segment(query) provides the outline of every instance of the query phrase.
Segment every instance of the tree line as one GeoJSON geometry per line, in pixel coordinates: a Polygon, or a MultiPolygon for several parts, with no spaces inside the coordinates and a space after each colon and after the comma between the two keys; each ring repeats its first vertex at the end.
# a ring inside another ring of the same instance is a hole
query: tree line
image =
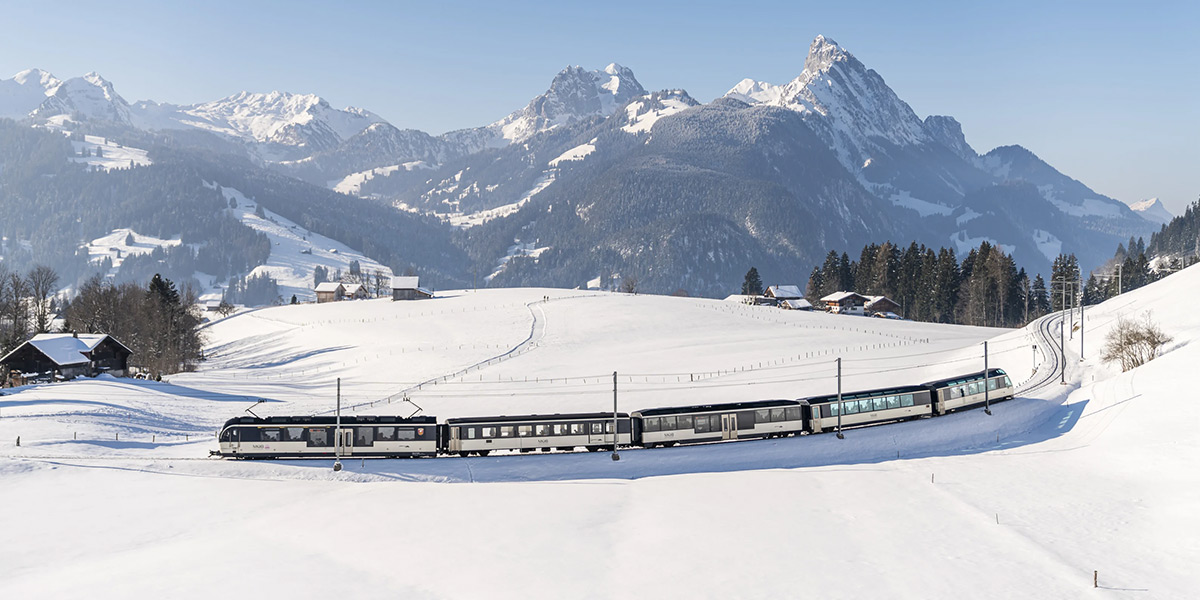
{"type": "MultiPolygon", "coordinates": [[[[881,245],[872,243],[863,248],[856,261],[845,252],[829,251],[823,264],[813,269],[807,282],[806,297],[815,305],[825,296],[837,291],[853,291],[868,296],[884,295],[900,304],[900,314],[908,320],[1002,327],[1019,326],[1052,310],[1047,284],[1040,274],[1031,279],[1023,268],[1018,269],[1013,259],[999,247],[985,241],[978,248],[970,250],[960,263],[953,249],[941,248],[936,250],[914,242],[903,248],[889,241],[881,245]]],[[[1063,255],[1055,263],[1073,264],[1077,274],[1078,264],[1073,255],[1063,255]]]]}

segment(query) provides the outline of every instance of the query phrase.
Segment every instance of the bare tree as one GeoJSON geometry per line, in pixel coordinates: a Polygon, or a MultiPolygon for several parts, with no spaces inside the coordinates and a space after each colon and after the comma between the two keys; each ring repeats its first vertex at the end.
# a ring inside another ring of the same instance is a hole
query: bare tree
{"type": "Polygon", "coordinates": [[[28,307],[29,286],[27,280],[18,272],[8,272],[4,293],[3,301],[8,329],[4,342],[6,348],[13,348],[25,341],[28,331],[29,305],[28,307]]]}
{"type": "Polygon", "coordinates": [[[373,272],[374,284],[374,297],[383,297],[386,292],[390,292],[390,283],[382,270],[377,270],[373,272]]]}
{"type": "Polygon", "coordinates": [[[623,278],[620,289],[622,292],[630,294],[636,294],[638,281],[637,276],[629,275],[623,278]]]}
{"type": "Polygon", "coordinates": [[[1152,320],[1148,312],[1140,320],[1123,317],[1119,317],[1116,324],[1106,338],[1102,358],[1107,362],[1119,362],[1123,371],[1128,371],[1154,359],[1162,348],[1174,339],[1161,330],[1152,320]]]}
{"type": "Polygon", "coordinates": [[[44,333],[49,331],[50,311],[50,299],[56,288],[59,277],[52,268],[42,265],[37,265],[28,274],[27,279],[33,302],[33,326],[36,333],[44,333]]]}

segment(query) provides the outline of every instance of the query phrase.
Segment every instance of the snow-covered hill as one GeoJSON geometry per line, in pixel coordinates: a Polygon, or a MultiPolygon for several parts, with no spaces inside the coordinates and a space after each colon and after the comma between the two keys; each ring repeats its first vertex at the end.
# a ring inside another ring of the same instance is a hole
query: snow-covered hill
{"type": "Polygon", "coordinates": [[[204,461],[216,425],[260,400],[259,415],[330,410],[337,376],[348,413],[408,414],[417,409],[394,394],[404,391],[430,415],[605,410],[612,403],[611,372],[617,370],[620,408],[805,395],[833,388],[834,357],[843,357],[848,389],[982,368],[979,341],[990,338],[991,359],[1019,381],[1040,381],[1057,362],[1046,356],[1058,331],[1038,326],[1011,332],[784,311],[706,300],[535,289],[442,292],[436,300],[289,306],[239,314],[209,326],[211,358],[202,370],[161,383],[105,379],[14,390],[0,400],[0,440],[24,439],[0,447],[0,525],[17,544],[0,546],[2,594],[199,597],[235,573],[238,590],[264,594],[289,577],[308,594],[390,589],[416,595],[515,597],[591,596],[785,597],[802,588],[819,597],[1188,597],[1198,585],[1196,531],[1200,409],[1188,400],[1187,366],[1197,361],[1200,316],[1174,299],[1200,285],[1200,268],[1192,268],[1087,310],[1084,326],[1089,342],[1081,361],[1077,334],[1067,340],[1067,386],[1049,385],[994,406],[991,417],[977,410],[932,419],[848,431],[843,441],[831,435],[624,452],[617,463],[604,454],[499,456],[477,459],[347,461],[338,474],[324,461],[204,461]],[[1097,361],[1097,347],[1117,317],[1148,313],[1175,338],[1161,358],[1126,374],[1097,361]],[[353,514],[372,528],[332,529],[320,545],[294,527],[322,511],[353,514]],[[349,546],[356,548],[355,577],[331,579],[317,573],[349,546]],[[491,585],[499,576],[541,580],[552,592],[491,585]],[[398,564],[391,551],[400,535],[420,547],[398,564]],[[796,552],[814,540],[822,546],[796,569],[796,552]],[[701,580],[688,576],[698,563],[723,565],[701,580]],[[457,552],[463,539],[481,539],[467,561],[457,552]],[[693,527],[736,517],[737,527],[693,527]],[[422,518],[393,521],[397,508],[422,518]],[[646,547],[658,547],[653,562],[641,559],[646,547]]]}

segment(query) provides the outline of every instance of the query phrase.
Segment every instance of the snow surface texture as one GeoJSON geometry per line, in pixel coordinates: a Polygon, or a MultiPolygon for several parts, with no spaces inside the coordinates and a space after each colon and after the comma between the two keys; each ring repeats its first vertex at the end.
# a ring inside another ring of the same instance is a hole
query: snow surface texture
{"type": "Polygon", "coordinates": [[[0,525],[13,543],[0,545],[0,597],[210,597],[213,589],[233,588],[246,595],[394,595],[406,597],[748,597],[919,598],[1186,598],[1198,589],[1200,481],[1197,407],[1186,375],[1200,358],[1200,313],[1176,300],[1200,287],[1200,268],[1194,267],[1086,311],[1087,358],[1080,360],[1077,331],[1065,348],[1067,386],[1056,384],[1057,315],[1022,330],[1004,331],[786,311],[722,301],[537,289],[441,292],[436,300],[289,306],[242,313],[208,326],[210,359],[201,371],[159,383],[109,378],[8,390],[0,403],[0,525]],[[263,397],[258,414],[320,413],[332,407],[334,377],[341,377],[349,413],[408,414],[415,409],[395,394],[402,391],[434,416],[597,410],[611,407],[611,372],[620,372],[620,409],[817,394],[833,389],[833,357],[842,356],[848,390],[982,368],[979,341],[990,339],[991,361],[1021,382],[1046,383],[984,414],[981,410],[830,435],[664,449],[622,451],[619,463],[602,454],[499,456],[465,459],[347,461],[339,474],[325,461],[232,461],[204,459],[219,423],[263,397]],[[1176,338],[1161,358],[1126,374],[1096,360],[1097,347],[1117,317],[1147,312],[1176,338]],[[324,514],[345,526],[323,526],[324,514]]]}

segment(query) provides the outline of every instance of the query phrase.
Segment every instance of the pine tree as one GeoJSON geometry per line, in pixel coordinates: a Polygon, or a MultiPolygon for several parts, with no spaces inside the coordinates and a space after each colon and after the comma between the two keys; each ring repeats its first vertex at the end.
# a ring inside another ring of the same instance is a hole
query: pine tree
{"type": "Polygon", "coordinates": [[[752,266],[745,276],[742,288],[742,294],[756,296],[761,295],[763,291],[761,279],[756,268],[752,266]]]}

